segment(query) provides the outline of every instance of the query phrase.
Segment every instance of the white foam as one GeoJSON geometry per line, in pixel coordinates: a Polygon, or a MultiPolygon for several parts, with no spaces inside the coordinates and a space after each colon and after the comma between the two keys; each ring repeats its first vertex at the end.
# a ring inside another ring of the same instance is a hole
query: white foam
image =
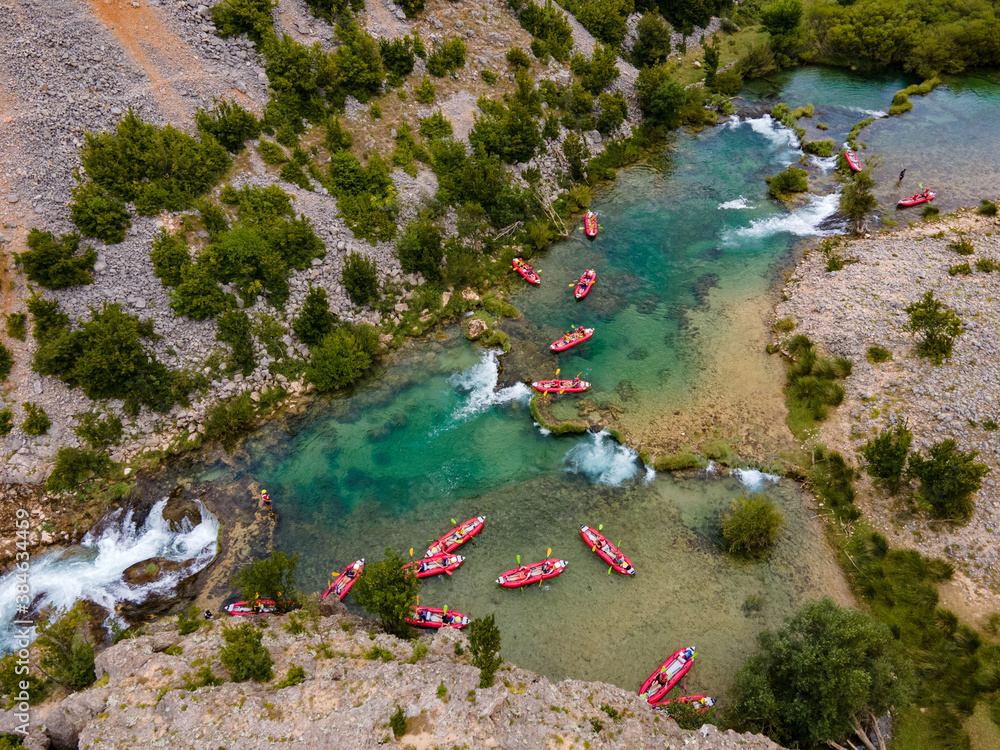
{"type": "Polygon", "coordinates": [[[749,205],[746,199],[742,195],[737,199],[718,204],[718,209],[723,210],[749,209],[754,207],[749,205]]]}
{"type": "Polygon", "coordinates": [[[796,133],[771,117],[768,113],[759,118],[750,118],[741,121],[749,126],[753,131],[765,137],[770,144],[774,152],[782,153],[790,163],[802,155],[800,140],[796,133]]]}
{"type": "Polygon", "coordinates": [[[547,436],[551,434],[551,430],[542,426],[538,423],[534,421],[534,425],[542,436],[547,436]]]}
{"type": "Polygon", "coordinates": [[[736,468],[730,470],[730,474],[737,477],[744,486],[751,492],[761,492],[767,483],[776,483],[780,480],[780,476],[770,474],[754,469],[742,469],[736,468]]]}
{"type": "MultiPolygon", "coordinates": [[[[154,505],[144,523],[139,527],[132,521],[132,510],[117,509],[98,534],[88,532],[77,546],[46,553],[30,561],[30,597],[42,597],[35,605],[39,609],[50,606],[58,610],[68,609],[81,599],[91,600],[113,613],[116,601],[142,602],[153,594],[170,596],[179,581],[206,567],[217,553],[218,520],[198,501],[203,521],[194,527],[185,519],[180,531],[172,531],[162,515],[167,498],[154,505]],[[128,567],[153,557],[161,557],[174,562],[192,561],[187,565],[149,584],[136,587],[125,583],[122,574],[128,567]]],[[[12,573],[0,579],[0,623],[9,624],[16,614],[15,577],[12,573]]],[[[12,629],[5,628],[0,637],[0,650],[11,648],[12,629]]]]}
{"type": "Polygon", "coordinates": [[[592,483],[618,487],[638,472],[638,455],[636,451],[613,440],[605,429],[597,433],[590,433],[590,441],[578,443],[568,451],[563,459],[567,472],[585,474],[592,483]]]}
{"type": "Polygon", "coordinates": [[[836,168],[837,162],[837,156],[821,157],[814,155],[810,155],[809,160],[810,164],[820,169],[825,173],[836,168]]]}
{"type": "Polygon", "coordinates": [[[823,196],[813,196],[807,205],[796,210],[762,219],[752,220],[748,226],[738,228],[723,235],[723,240],[732,243],[738,238],[765,238],[781,233],[787,233],[797,236],[825,236],[837,233],[837,229],[821,230],[819,225],[834,214],[839,209],[839,192],[823,196]]]}
{"type": "Polygon", "coordinates": [[[646,466],[646,471],[645,475],[643,479],[644,484],[649,484],[653,482],[655,478],[657,473],[652,466],[646,466]]]}
{"type": "Polygon", "coordinates": [[[852,106],[848,106],[846,109],[864,114],[871,117],[884,118],[890,116],[887,112],[880,110],[871,110],[852,106]]]}
{"type": "Polygon", "coordinates": [[[464,403],[458,407],[452,415],[452,423],[464,421],[484,412],[494,406],[516,401],[526,405],[530,402],[531,392],[527,385],[520,383],[498,390],[499,371],[498,350],[485,350],[479,363],[461,372],[453,374],[447,381],[457,390],[468,395],[464,403]]]}

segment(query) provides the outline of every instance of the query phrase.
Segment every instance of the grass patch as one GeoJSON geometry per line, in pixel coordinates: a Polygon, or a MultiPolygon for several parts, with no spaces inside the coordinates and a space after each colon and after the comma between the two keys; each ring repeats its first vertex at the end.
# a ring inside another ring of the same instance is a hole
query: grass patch
{"type": "Polygon", "coordinates": [[[935,76],[919,84],[915,84],[895,92],[889,112],[890,115],[898,115],[906,112],[912,109],[913,106],[908,97],[916,95],[922,96],[928,94],[936,87],[941,84],[941,80],[935,76]]]}
{"type": "Polygon", "coordinates": [[[872,345],[867,351],[866,357],[869,363],[876,364],[892,360],[892,353],[887,349],[878,345],[872,345]]]}
{"type": "Polygon", "coordinates": [[[702,467],[703,460],[693,453],[684,452],[680,452],[675,454],[655,458],[652,464],[655,471],[678,471],[702,467]]]}

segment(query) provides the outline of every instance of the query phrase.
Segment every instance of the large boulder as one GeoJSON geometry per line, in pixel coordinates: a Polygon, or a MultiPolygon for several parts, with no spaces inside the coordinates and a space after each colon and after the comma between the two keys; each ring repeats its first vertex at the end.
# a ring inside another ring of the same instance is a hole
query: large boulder
{"type": "Polygon", "coordinates": [[[191,525],[186,528],[193,528],[201,523],[202,519],[200,504],[194,501],[182,497],[182,487],[177,487],[171,494],[162,512],[163,517],[172,531],[179,532],[185,530],[185,521],[191,525]]]}
{"type": "Polygon", "coordinates": [[[485,321],[474,317],[469,320],[466,329],[467,338],[471,340],[475,340],[487,332],[489,328],[485,321]]]}

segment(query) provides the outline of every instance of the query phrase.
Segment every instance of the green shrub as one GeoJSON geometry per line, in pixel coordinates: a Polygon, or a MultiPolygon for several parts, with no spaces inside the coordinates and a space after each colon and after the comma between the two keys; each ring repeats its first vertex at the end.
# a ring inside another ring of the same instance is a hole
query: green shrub
{"type": "Polygon", "coordinates": [[[76,256],[80,242],[80,236],[76,234],[65,234],[57,241],[51,232],[32,229],[28,234],[26,243],[30,249],[17,256],[29,280],[51,289],[61,289],[72,285],[94,283],[90,273],[97,259],[97,253],[89,247],[82,256],[76,256]]]}
{"type": "Polygon", "coordinates": [[[38,436],[46,434],[52,423],[45,413],[44,409],[33,402],[25,402],[23,406],[27,416],[22,425],[22,430],[29,435],[38,436]]]}
{"type": "Polygon", "coordinates": [[[371,661],[380,660],[384,662],[389,662],[394,661],[394,653],[388,649],[375,645],[374,645],[366,651],[364,655],[366,659],[371,661]]]}
{"type": "Polygon", "coordinates": [[[444,138],[450,138],[453,134],[453,129],[452,124],[439,110],[425,118],[420,118],[420,134],[425,138],[429,140],[444,138]]]}
{"type": "Polygon", "coordinates": [[[617,54],[613,46],[596,45],[592,56],[589,61],[581,54],[574,55],[571,62],[571,66],[574,73],[580,76],[580,82],[584,89],[594,96],[598,95],[620,76],[620,72],[616,64],[617,60],[617,54]]]}
{"type": "Polygon", "coordinates": [[[286,678],[275,684],[275,689],[281,689],[301,684],[305,679],[305,672],[303,667],[299,665],[292,665],[287,671],[286,678]]]}
{"type": "Polygon", "coordinates": [[[107,414],[104,420],[99,418],[96,412],[90,411],[77,415],[78,424],[73,431],[81,438],[85,440],[95,449],[102,449],[118,443],[122,435],[122,421],[116,416],[107,414]]]}
{"type": "Polygon", "coordinates": [[[92,450],[85,450],[69,447],[63,447],[58,450],[55,468],[48,478],[46,484],[46,489],[50,491],[73,490],[92,474],[99,476],[105,472],[111,465],[111,458],[105,453],[92,450]]]}
{"type": "Polygon", "coordinates": [[[936,365],[941,365],[945,359],[951,356],[954,338],[961,334],[964,330],[958,317],[953,310],[944,306],[942,302],[934,298],[933,292],[926,292],[920,301],[911,304],[904,308],[909,317],[909,324],[905,327],[913,333],[921,335],[921,339],[917,346],[917,353],[922,357],[930,358],[936,365]]]}
{"type": "Polygon", "coordinates": [[[42,345],[59,335],[69,324],[69,317],[59,309],[59,304],[57,300],[46,300],[36,294],[27,300],[27,308],[33,319],[33,334],[36,341],[42,345]]]}
{"type": "Polygon", "coordinates": [[[439,44],[435,42],[435,50],[426,58],[428,72],[433,76],[442,77],[448,74],[455,74],[457,70],[465,66],[465,56],[466,48],[461,37],[456,36],[439,44]]]}
{"type": "Polygon", "coordinates": [[[544,63],[549,55],[561,62],[569,61],[572,45],[572,32],[566,17],[554,3],[546,3],[540,6],[530,0],[522,8],[518,17],[520,23],[534,38],[531,45],[532,53],[544,63]]]}
{"type": "Polygon", "coordinates": [[[36,639],[33,646],[39,665],[47,676],[55,682],[70,691],[84,690],[96,680],[94,648],[90,635],[83,602],[78,602],[74,607],[56,619],[56,613],[47,608],[36,622],[36,639]]]}
{"type": "Polygon", "coordinates": [[[323,338],[320,343],[312,348],[312,359],[306,370],[306,377],[321,392],[351,385],[371,364],[371,357],[359,344],[355,336],[344,328],[337,328],[323,338]]]}
{"type": "Polygon", "coordinates": [[[263,631],[247,622],[236,626],[224,628],[222,634],[226,645],[220,650],[220,661],[231,673],[233,682],[244,682],[251,679],[257,682],[269,682],[273,677],[271,653],[261,644],[263,631]]]}
{"type": "Polygon", "coordinates": [[[182,283],[183,278],[182,271],[192,265],[191,259],[187,243],[183,236],[179,234],[170,234],[165,229],[161,229],[159,235],[154,239],[150,256],[156,274],[165,286],[176,287],[182,283]]]}
{"type": "Polygon", "coordinates": [[[282,164],[287,161],[284,150],[277,144],[262,138],[258,144],[258,150],[263,161],[269,165],[277,165],[282,164]]]}
{"type": "Polygon", "coordinates": [[[598,105],[601,110],[595,121],[595,128],[603,135],[607,135],[620,126],[627,116],[627,105],[623,94],[616,92],[612,94],[605,92],[598,96],[598,105]]]}
{"type": "Polygon", "coordinates": [[[7,408],[0,410],[0,435],[5,435],[9,434],[13,427],[13,413],[11,409],[7,408]]]}
{"type": "Polygon", "coordinates": [[[204,687],[213,687],[221,685],[225,682],[222,678],[216,677],[212,671],[210,665],[201,665],[192,675],[189,671],[183,675],[186,691],[194,691],[204,687]]]}
{"type": "Polygon", "coordinates": [[[473,665],[480,669],[479,688],[488,688],[493,686],[495,673],[504,661],[500,653],[501,645],[501,637],[500,632],[495,622],[495,615],[474,619],[469,626],[469,642],[473,665]]]}
{"type": "MultiPolygon", "coordinates": [[[[14,652],[0,659],[0,687],[9,700],[19,702],[18,697],[23,691],[28,693],[27,705],[36,705],[43,700],[47,691],[44,680],[28,672],[23,666],[19,670],[18,657],[14,652]],[[22,682],[27,684],[22,687],[22,682]]],[[[16,745],[20,747],[20,737],[16,745]]],[[[4,748],[1,743],[0,748],[4,748]]]]}
{"type": "Polygon", "coordinates": [[[979,452],[973,450],[966,453],[958,451],[955,439],[948,439],[935,444],[930,449],[930,458],[926,459],[916,452],[910,454],[907,474],[909,478],[921,480],[917,501],[927,507],[935,517],[965,523],[971,518],[973,510],[972,495],[980,489],[983,479],[990,470],[988,465],[973,463],[979,452]]]}
{"type": "Polygon", "coordinates": [[[780,200],[787,199],[791,194],[808,191],[807,171],[793,166],[789,166],[787,170],[771,177],[766,178],[770,194],[780,200]]]}
{"type": "Polygon", "coordinates": [[[256,364],[256,359],[252,336],[252,328],[248,315],[242,310],[229,309],[219,317],[216,340],[224,342],[230,345],[230,353],[227,359],[227,373],[233,373],[239,370],[245,376],[250,375],[256,364]]]}
{"type": "Polygon", "coordinates": [[[389,74],[390,83],[395,86],[399,85],[405,77],[413,71],[415,60],[413,40],[408,36],[394,39],[383,39],[379,40],[380,55],[389,74]]]}
{"type": "Polygon", "coordinates": [[[612,48],[619,48],[627,30],[626,19],[635,7],[633,0],[580,0],[575,14],[580,23],[598,40],[612,48]]]}
{"type": "Polygon", "coordinates": [[[1000,271],[1000,263],[991,259],[986,259],[982,258],[977,260],[975,266],[977,271],[984,273],[990,273],[996,271],[1000,271]]]}
{"type": "Polygon", "coordinates": [[[357,604],[378,617],[387,632],[404,637],[410,635],[411,629],[405,620],[411,613],[411,608],[416,602],[422,580],[406,571],[402,557],[390,548],[386,548],[383,559],[367,563],[363,572],[352,587],[351,595],[357,604]]]}
{"type": "Polygon", "coordinates": [[[972,255],[974,252],[974,247],[972,243],[963,236],[959,236],[956,240],[948,244],[947,248],[956,252],[957,254],[965,256],[972,255]]]}
{"type": "Polygon", "coordinates": [[[80,184],[72,190],[73,200],[70,206],[70,219],[80,230],[84,236],[96,237],[109,244],[119,243],[123,241],[127,230],[131,225],[130,217],[123,200],[110,194],[92,181],[80,184]]]}
{"type": "Polygon", "coordinates": [[[833,139],[823,139],[825,140],[803,142],[803,150],[808,153],[816,155],[820,157],[828,157],[833,156],[836,150],[836,146],[833,139]]]}
{"type": "Polygon", "coordinates": [[[836,380],[847,376],[850,372],[851,364],[848,360],[840,358],[832,361],[821,357],[815,352],[812,342],[805,335],[798,335],[785,342],[785,346],[794,360],[787,372],[788,393],[794,407],[804,412],[811,419],[818,421],[826,419],[828,406],[837,406],[844,400],[844,389],[836,380]]]}
{"type": "Polygon", "coordinates": [[[671,30],[659,14],[654,10],[645,12],[639,20],[637,28],[637,40],[632,50],[632,59],[636,66],[640,68],[665,63],[671,52],[671,30]]]}
{"type": "Polygon", "coordinates": [[[867,351],[867,360],[872,364],[876,364],[892,360],[892,353],[887,349],[877,345],[872,345],[867,351]]]}
{"type": "Polygon", "coordinates": [[[434,100],[436,88],[431,79],[425,77],[415,90],[415,97],[418,102],[424,104],[431,104],[434,100]]]}
{"type": "Polygon", "coordinates": [[[735,69],[731,69],[726,71],[720,72],[715,76],[714,83],[712,89],[719,94],[730,97],[735,96],[739,93],[743,85],[743,77],[739,71],[735,69]]]}
{"type": "MultiPolygon", "coordinates": [[[[482,80],[489,85],[493,85],[497,83],[498,79],[497,75],[493,71],[487,70],[481,70],[480,75],[482,80]]],[[[424,103],[430,103],[429,101],[424,103]]]]}
{"type": "Polygon", "coordinates": [[[300,592],[297,587],[295,576],[298,554],[288,555],[282,551],[272,550],[270,556],[256,561],[233,574],[230,579],[231,586],[241,591],[242,598],[247,601],[258,599],[271,600],[276,602],[278,612],[289,612],[299,607],[300,592]]]}
{"type": "Polygon", "coordinates": [[[997,204],[987,199],[982,199],[981,204],[977,209],[977,213],[981,215],[991,217],[996,216],[998,211],[997,204]]]}
{"type": "Polygon", "coordinates": [[[205,437],[211,439],[217,439],[227,446],[233,444],[238,437],[240,433],[252,427],[255,421],[255,408],[249,390],[236,396],[221,400],[207,410],[205,426],[205,437]]]}
{"type": "Polygon", "coordinates": [[[0,343],[0,381],[5,381],[8,377],[13,367],[14,362],[13,357],[8,349],[4,344],[0,343]]]}
{"type": "Polygon", "coordinates": [[[304,190],[313,191],[314,189],[310,181],[303,171],[301,165],[293,161],[287,161],[282,166],[279,176],[284,181],[296,185],[304,190]]]}
{"type": "Polygon", "coordinates": [[[342,281],[349,297],[354,304],[361,306],[377,300],[379,296],[378,276],[375,259],[371,259],[353,251],[345,260],[342,272],[342,281]]]}
{"type": "Polygon", "coordinates": [[[511,48],[506,54],[506,59],[509,65],[515,70],[530,70],[531,66],[531,60],[523,50],[516,48],[511,48]]]}
{"type": "Polygon", "coordinates": [[[343,128],[338,117],[332,117],[327,125],[327,147],[331,154],[335,154],[347,150],[351,147],[353,140],[352,134],[347,130],[343,128]]]}
{"type": "Polygon", "coordinates": [[[202,623],[199,618],[199,613],[196,607],[191,606],[187,612],[182,611],[178,615],[177,623],[179,635],[185,636],[195,632],[200,628],[202,623]]]}
{"type": "Polygon", "coordinates": [[[210,134],[229,152],[235,154],[242,152],[245,147],[245,141],[259,138],[263,126],[252,113],[243,108],[238,102],[216,101],[216,108],[210,112],[199,109],[195,115],[195,121],[199,129],[210,134]]]}
{"type": "Polygon", "coordinates": [[[921,217],[926,220],[932,220],[937,218],[940,214],[940,210],[937,206],[931,205],[925,205],[921,212],[921,217]]]}
{"type": "Polygon", "coordinates": [[[768,498],[762,495],[742,498],[732,503],[729,510],[721,517],[720,528],[726,549],[734,555],[748,557],[762,556],[776,543],[784,527],[784,520],[781,513],[768,498]]]}
{"type": "Polygon", "coordinates": [[[904,423],[890,430],[882,431],[875,437],[868,440],[861,450],[867,473],[874,479],[876,484],[893,494],[898,492],[913,436],[904,423]]]}
{"type": "Polygon", "coordinates": [[[397,705],[395,711],[390,717],[389,724],[394,736],[397,740],[406,734],[407,728],[406,718],[402,708],[397,705]]]}
{"type": "Polygon", "coordinates": [[[226,297],[214,278],[212,257],[202,254],[197,263],[180,266],[180,282],[170,295],[170,305],[175,313],[198,320],[214,317],[228,307],[226,297]]]}
{"type": "Polygon", "coordinates": [[[397,242],[396,251],[404,271],[408,273],[420,273],[430,280],[435,280],[441,277],[441,262],[444,255],[440,230],[427,217],[409,222],[406,230],[397,242]]]}
{"type": "Polygon", "coordinates": [[[259,44],[267,37],[273,34],[272,10],[277,4],[277,0],[222,0],[212,10],[212,20],[222,38],[246,33],[252,41],[259,44]]]}
{"type": "Polygon", "coordinates": [[[948,272],[950,276],[955,276],[960,274],[964,275],[968,275],[972,273],[972,267],[967,263],[962,263],[964,264],[953,265],[948,268],[948,272]]]}
{"type": "Polygon", "coordinates": [[[296,335],[302,342],[311,347],[317,344],[328,334],[333,330],[338,321],[337,317],[329,311],[329,305],[325,288],[311,288],[305,299],[300,315],[293,322],[292,326],[296,335]]]}
{"type": "Polygon", "coordinates": [[[7,335],[12,338],[22,341],[26,340],[26,331],[27,313],[11,313],[6,316],[5,325],[7,335]]]}

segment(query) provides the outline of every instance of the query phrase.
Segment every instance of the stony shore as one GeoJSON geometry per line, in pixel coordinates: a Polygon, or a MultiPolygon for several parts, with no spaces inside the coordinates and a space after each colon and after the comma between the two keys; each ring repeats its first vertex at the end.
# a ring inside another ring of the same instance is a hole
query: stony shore
{"type": "MultiPolygon", "coordinates": [[[[173,623],[157,623],[150,635],[120,642],[97,655],[97,686],[69,696],[57,696],[31,710],[31,733],[23,745],[31,750],[74,748],[190,747],[199,750],[262,750],[280,742],[295,749],[308,747],[347,750],[382,747],[425,748],[457,746],[500,749],[561,747],[620,748],[687,748],[697,750],[781,750],[763,736],[722,732],[709,724],[694,732],[682,730],[668,717],[652,710],[636,693],[612,685],[571,680],[557,682],[507,663],[498,670],[494,687],[479,690],[479,670],[470,663],[468,642],[463,632],[447,629],[423,636],[415,643],[367,631],[338,604],[323,606],[340,614],[306,622],[306,631],[292,635],[275,618],[267,621],[263,642],[274,662],[275,681],[267,685],[250,681],[186,690],[184,677],[207,665],[218,678],[229,679],[218,659],[223,644],[219,622],[181,638],[173,623]],[[400,707],[407,723],[406,733],[394,738],[388,719],[400,707]],[[304,680],[292,686],[277,686],[293,665],[303,668],[304,680]],[[381,657],[365,657],[379,648],[381,657]],[[417,646],[428,649],[421,658],[417,646]]],[[[1,711],[0,732],[11,732],[19,723],[11,711],[1,711]]]]}
{"type": "Polygon", "coordinates": [[[867,521],[886,534],[892,545],[913,548],[927,555],[947,558],[976,585],[964,587],[963,594],[967,600],[982,600],[985,611],[998,606],[1000,590],[1000,433],[994,426],[1000,419],[1000,273],[976,271],[976,260],[1000,261],[1000,220],[962,211],[938,220],[851,241],[838,249],[842,257],[857,259],[839,271],[827,273],[824,253],[811,251],[790,276],[776,318],[791,318],[796,327],[788,335],[805,334],[830,355],[849,357],[854,371],[845,381],[846,399],[820,428],[814,441],[836,449],[857,466],[860,447],[879,431],[905,420],[914,436],[912,450],[926,451],[932,444],[953,437],[962,451],[975,450],[991,470],[975,498],[975,512],[970,522],[961,526],[933,521],[908,502],[909,491],[892,498],[874,488],[865,473],[857,484],[858,501],[867,521]],[[966,331],[955,340],[953,356],[939,367],[915,354],[915,337],[904,329],[908,319],[904,308],[930,290],[960,316],[966,331]],[[892,360],[877,365],[867,362],[866,351],[874,344],[892,351],[892,360]],[[975,254],[963,257],[947,246],[961,235],[973,243],[975,254]],[[973,273],[949,275],[949,267],[969,262],[973,273]]]}

